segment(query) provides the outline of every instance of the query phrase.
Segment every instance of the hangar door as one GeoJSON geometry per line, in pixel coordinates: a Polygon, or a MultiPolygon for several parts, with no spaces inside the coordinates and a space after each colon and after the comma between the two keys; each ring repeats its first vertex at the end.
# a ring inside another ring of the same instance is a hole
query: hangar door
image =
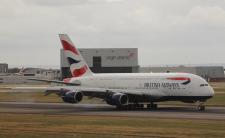
{"type": "Polygon", "coordinates": [[[94,56],[93,59],[93,67],[101,67],[102,65],[101,56],[94,56]]]}

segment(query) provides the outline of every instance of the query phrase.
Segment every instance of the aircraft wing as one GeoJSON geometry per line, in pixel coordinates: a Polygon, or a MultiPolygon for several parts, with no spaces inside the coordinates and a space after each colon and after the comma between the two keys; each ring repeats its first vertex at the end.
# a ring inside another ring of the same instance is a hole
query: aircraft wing
{"type": "Polygon", "coordinates": [[[12,90],[8,92],[45,92],[49,87],[48,86],[44,87],[40,87],[36,86],[38,87],[34,87],[30,86],[32,87],[8,87],[4,89],[12,90]]]}
{"type": "Polygon", "coordinates": [[[79,91],[83,93],[84,95],[85,96],[101,98],[103,98],[110,93],[123,93],[129,95],[135,95],[140,96],[144,95],[144,93],[140,93],[140,91],[138,94],[136,90],[121,89],[117,89],[97,88],[90,87],[74,86],[69,86],[61,87],[55,86],[57,87],[49,87],[45,90],[45,94],[47,95],[53,93],[59,94],[60,96],[60,92],[62,92],[64,90],[79,91]]]}
{"type": "Polygon", "coordinates": [[[143,91],[144,92],[128,89],[123,89],[97,88],[92,87],[74,86],[56,86],[52,87],[46,86],[48,87],[15,87],[11,89],[15,92],[41,92],[46,96],[51,94],[55,94],[61,97],[64,96],[65,93],[70,91],[73,92],[78,92],[78,91],[83,93],[83,95],[91,98],[93,97],[103,99],[103,100],[105,99],[112,94],[121,93],[128,95],[130,99],[135,98],[143,98],[143,96],[147,96],[148,95],[152,97],[153,98],[160,98],[160,96],[154,95],[153,93],[153,95],[148,92],[147,93],[143,91]]]}
{"type": "Polygon", "coordinates": [[[61,81],[55,80],[51,80],[41,79],[29,78],[28,80],[38,81],[45,82],[54,83],[58,83],[67,85],[72,86],[78,86],[81,84],[79,83],[72,83],[61,81]]]}
{"type": "Polygon", "coordinates": [[[56,94],[60,96],[61,96],[66,92],[70,91],[73,92],[78,91],[82,92],[84,96],[100,98],[100,99],[104,99],[108,96],[112,94],[118,93],[122,93],[127,95],[131,97],[137,97],[135,98],[146,96],[146,92],[141,92],[136,90],[128,89],[120,89],[102,88],[86,87],[80,86],[56,86],[52,87],[15,87],[11,89],[15,92],[42,92],[46,95],[45,96],[52,94],[56,94]]]}

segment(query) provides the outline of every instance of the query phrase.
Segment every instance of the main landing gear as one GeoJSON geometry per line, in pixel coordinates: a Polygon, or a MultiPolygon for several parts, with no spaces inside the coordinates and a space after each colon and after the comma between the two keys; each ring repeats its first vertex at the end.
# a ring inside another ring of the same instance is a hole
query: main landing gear
{"type": "Polygon", "coordinates": [[[197,110],[200,111],[204,111],[205,109],[205,107],[204,102],[200,102],[200,100],[197,104],[197,110]]]}
{"type": "Polygon", "coordinates": [[[157,108],[157,104],[154,104],[153,102],[149,104],[148,103],[145,109],[145,106],[146,105],[137,103],[120,106],[116,106],[116,109],[121,110],[142,110],[146,109],[151,110],[156,110],[157,108]]]}
{"type": "Polygon", "coordinates": [[[121,107],[121,105],[117,105],[116,108],[116,109],[121,110],[143,110],[144,108],[144,104],[135,103],[135,104],[122,105],[121,107]]]}
{"type": "Polygon", "coordinates": [[[152,101],[151,104],[147,104],[147,109],[154,110],[158,109],[157,108],[157,104],[154,104],[152,101]]]}

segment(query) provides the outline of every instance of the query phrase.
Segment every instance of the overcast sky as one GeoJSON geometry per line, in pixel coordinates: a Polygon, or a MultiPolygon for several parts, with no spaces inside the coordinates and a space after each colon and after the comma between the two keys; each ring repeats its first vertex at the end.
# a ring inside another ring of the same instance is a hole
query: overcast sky
{"type": "Polygon", "coordinates": [[[139,51],[139,65],[158,65],[181,64],[208,64],[225,63],[225,0],[0,0],[0,62],[5,62],[10,65],[27,66],[37,66],[41,65],[48,66],[59,66],[59,50],[61,47],[58,37],[58,33],[68,33],[77,47],[82,48],[135,48],[137,47],[139,51]]]}

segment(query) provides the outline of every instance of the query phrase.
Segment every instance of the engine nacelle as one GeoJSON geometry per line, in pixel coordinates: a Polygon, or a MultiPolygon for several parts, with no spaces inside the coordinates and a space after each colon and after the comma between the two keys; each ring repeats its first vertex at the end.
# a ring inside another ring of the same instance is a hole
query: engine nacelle
{"type": "Polygon", "coordinates": [[[67,103],[77,103],[81,101],[83,97],[83,96],[82,92],[76,91],[78,92],[74,91],[69,91],[65,93],[62,97],[63,101],[67,103]]]}
{"type": "Polygon", "coordinates": [[[106,102],[111,105],[119,105],[119,106],[123,105],[127,105],[129,100],[127,95],[122,93],[116,93],[114,94],[113,94],[109,97],[106,99],[106,102]]]}

